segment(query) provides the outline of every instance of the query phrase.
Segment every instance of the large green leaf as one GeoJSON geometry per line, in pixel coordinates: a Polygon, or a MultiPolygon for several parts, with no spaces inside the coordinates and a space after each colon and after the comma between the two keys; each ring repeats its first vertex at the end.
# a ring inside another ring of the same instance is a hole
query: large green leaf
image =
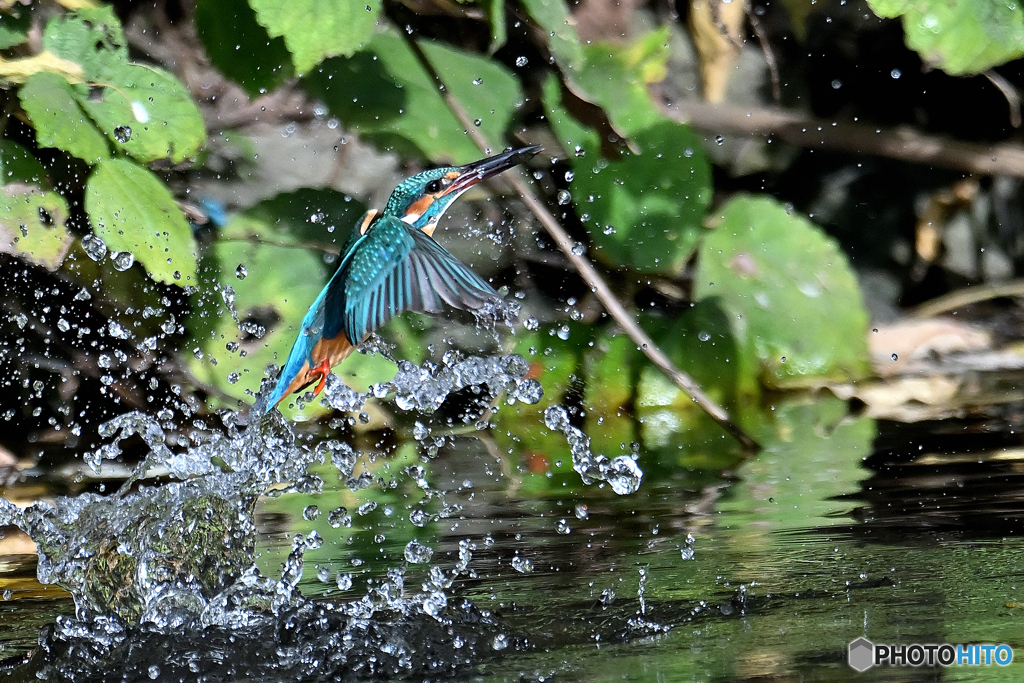
{"type": "MultiPolygon", "coordinates": [[[[59,57],[79,64],[83,67],[86,83],[76,83],[67,91],[89,115],[100,130],[119,148],[141,161],[147,162],[168,158],[179,163],[197,152],[205,140],[206,132],[200,113],[185,88],[170,73],[158,68],[130,63],[121,25],[110,7],[103,7],[53,19],[47,24],[43,39],[44,46],[59,57]]],[[[74,120],[79,122],[78,107],[65,103],[74,120]]],[[[76,132],[95,138],[94,133],[87,133],[81,125],[76,132]]],[[[81,157],[92,163],[96,158],[81,157]]],[[[80,157],[77,152],[61,147],[80,157]]]]}
{"type": "Polygon", "coordinates": [[[669,31],[665,28],[649,32],[631,44],[596,43],[584,46],[584,61],[583,66],[570,74],[570,82],[579,95],[598,105],[608,114],[615,129],[628,136],[665,118],[653,103],[647,85],[664,80],[667,71],[669,31]]]}
{"type": "Polygon", "coordinates": [[[677,274],[691,255],[704,232],[702,221],[712,193],[710,168],[703,154],[699,137],[687,126],[666,119],[633,133],[631,140],[638,153],[627,152],[618,160],[609,162],[602,158],[600,148],[593,139],[583,145],[587,156],[577,162],[570,188],[578,210],[589,227],[597,256],[615,266],[627,266],[643,272],[677,274]]]}
{"type": "MultiPolygon", "coordinates": [[[[392,33],[376,34],[366,50],[351,57],[330,60],[307,79],[307,85],[348,127],[384,146],[394,145],[404,152],[420,154],[434,160],[447,159],[455,163],[465,163],[480,157],[480,152],[443,100],[434,81],[423,68],[403,38],[392,33]]],[[[517,80],[502,66],[492,61],[433,42],[419,41],[424,53],[441,75],[449,89],[490,140],[503,140],[514,110],[523,100],[517,80]]]]}
{"type": "Polygon", "coordinates": [[[250,0],[250,4],[255,11],[258,22],[265,27],[270,36],[283,38],[292,55],[296,70],[301,74],[307,72],[326,57],[337,56],[350,56],[365,45],[374,33],[382,0],[361,0],[357,2],[324,2],[320,0],[250,0]]]}
{"type": "Polygon", "coordinates": [[[740,351],[740,377],[760,376],[767,386],[806,386],[833,379],[862,378],[869,370],[867,339],[868,317],[854,273],[836,243],[805,218],[790,214],[781,204],[767,197],[740,196],[731,200],[718,212],[716,229],[704,240],[699,253],[699,268],[693,292],[698,301],[716,296],[728,314],[740,351]]]}
{"type": "Polygon", "coordinates": [[[195,154],[205,141],[206,133],[202,117],[186,90],[172,75],[157,68],[133,64],[120,64],[110,69],[108,85],[91,94],[83,88],[77,91],[79,102],[90,114],[98,126],[116,145],[138,160],[148,162],[164,159],[181,162],[195,154]]]}
{"type": "Polygon", "coordinates": [[[102,134],[98,131],[78,104],[74,87],[61,76],[53,73],[40,72],[30,76],[19,90],[18,95],[22,105],[35,127],[38,144],[43,147],[56,147],[90,163],[94,163],[109,154],[108,145],[102,134]]]}
{"type": "Polygon", "coordinates": [[[577,70],[583,66],[584,58],[582,48],[567,6],[564,0],[522,0],[522,4],[531,17],[549,36],[549,49],[558,64],[564,69],[577,70]]]}
{"type": "Polygon", "coordinates": [[[1024,8],[1019,3],[996,0],[869,0],[869,4],[877,15],[889,18],[901,17],[907,45],[919,53],[924,61],[953,75],[975,74],[1024,56],[1024,8]]]}
{"type": "Polygon", "coordinates": [[[112,159],[100,162],[87,181],[85,196],[85,207],[94,231],[112,251],[132,253],[137,261],[141,262],[153,279],[182,286],[196,284],[196,244],[188,224],[166,186],[150,171],[125,159],[112,159]]]}
{"type": "Polygon", "coordinates": [[[26,148],[10,140],[0,140],[0,187],[12,183],[21,183],[35,185],[43,185],[47,183],[47,174],[41,165],[26,148]]]}
{"type": "Polygon", "coordinates": [[[222,73],[240,85],[253,97],[275,88],[293,75],[291,57],[282,37],[271,38],[264,27],[257,22],[252,9],[245,0],[199,0],[196,4],[194,19],[199,36],[213,65],[222,73]]]}
{"type": "Polygon", "coordinates": [[[28,185],[13,183],[0,188],[0,251],[23,257],[29,261],[54,270],[61,264],[72,239],[63,224],[68,216],[67,204],[59,194],[28,185]]]}
{"type": "Polygon", "coordinates": [[[82,64],[87,79],[94,80],[103,74],[111,61],[128,60],[127,45],[120,22],[110,5],[94,9],[82,9],[77,12],[52,18],[46,25],[43,36],[43,47],[58,56],[82,64]]]}

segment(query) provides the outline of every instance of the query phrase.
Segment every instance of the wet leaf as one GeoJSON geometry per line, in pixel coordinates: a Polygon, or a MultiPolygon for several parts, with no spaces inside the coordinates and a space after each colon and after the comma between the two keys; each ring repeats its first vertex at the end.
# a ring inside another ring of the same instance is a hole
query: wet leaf
{"type": "Polygon", "coordinates": [[[193,313],[186,323],[193,340],[188,351],[199,350],[186,356],[196,378],[241,401],[252,401],[245,391],[257,392],[264,377],[264,368],[271,363],[283,366],[304,315],[326,281],[327,268],[318,254],[301,248],[273,246],[230,240],[241,231],[264,226],[239,216],[225,227],[221,240],[214,244],[201,261],[200,291],[193,299],[193,313]],[[224,287],[232,288],[237,322],[225,303],[224,287]],[[242,281],[236,275],[238,264],[244,264],[248,274],[242,281]]]}
{"type": "MultiPolygon", "coordinates": [[[[330,60],[305,81],[313,94],[321,98],[347,126],[383,147],[393,146],[401,152],[422,155],[435,160],[447,159],[455,163],[466,163],[481,157],[480,152],[443,100],[434,81],[421,66],[403,38],[393,33],[376,34],[365,50],[351,57],[330,60]]],[[[449,88],[488,139],[501,140],[522,97],[517,80],[502,66],[492,61],[436,43],[423,40],[420,45],[449,88]]]]}
{"type": "Polygon", "coordinates": [[[578,95],[600,106],[608,113],[616,130],[628,136],[664,119],[655,106],[646,86],[664,80],[667,71],[669,31],[666,27],[648,33],[629,45],[598,43],[584,46],[584,66],[572,74],[571,84],[578,95]]]}
{"type": "Polygon", "coordinates": [[[22,257],[29,261],[53,270],[59,267],[73,239],[64,226],[68,213],[67,205],[59,194],[28,185],[14,183],[5,185],[0,191],[0,251],[22,257]]]}
{"type": "Polygon", "coordinates": [[[592,139],[583,145],[587,157],[577,162],[570,188],[577,210],[590,230],[596,256],[614,266],[626,266],[643,272],[677,274],[692,253],[704,232],[702,221],[711,197],[711,171],[702,151],[699,137],[688,127],[671,121],[663,120],[633,133],[632,141],[639,153],[626,153],[617,161],[605,161],[592,139]]]}
{"type": "Polygon", "coordinates": [[[482,0],[481,3],[487,16],[491,31],[491,37],[490,52],[492,53],[504,45],[507,39],[507,30],[505,16],[505,4],[504,0],[482,0]]]}
{"type": "Polygon", "coordinates": [[[19,99],[36,130],[37,142],[41,147],[56,147],[90,163],[94,163],[110,154],[107,142],[78,104],[74,87],[61,76],[53,73],[40,72],[30,75],[18,92],[19,99]]]}
{"type": "Polygon", "coordinates": [[[120,22],[110,5],[97,8],[83,8],[74,13],[56,17],[48,22],[44,30],[43,39],[44,48],[60,57],[80,64],[84,68],[86,80],[93,82],[102,81],[111,66],[128,60],[127,45],[120,22]]]}
{"type": "Polygon", "coordinates": [[[149,162],[164,159],[181,162],[195,154],[205,141],[206,131],[201,115],[185,89],[172,75],[157,68],[133,64],[121,64],[111,69],[108,77],[113,85],[99,89],[98,93],[88,94],[78,90],[78,101],[88,112],[102,131],[121,149],[140,161],[149,162]]]}
{"type": "MultiPolygon", "coordinates": [[[[143,162],[168,158],[178,163],[196,153],[205,140],[206,134],[201,115],[185,88],[169,73],[159,68],[130,63],[121,25],[110,7],[94,10],[85,10],[48,22],[42,44],[57,56],[82,65],[87,83],[77,83],[66,89],[105,135],[119,148],[143,162]]],[[[79,110],[65,101],[64,105],[72,112],[79,110]]],[[[81,157],[92,163],[97,158],[81,157]]]]}
{"type": "Polygon", "coordinates": [[[756,376],[769,387],[812,385],[828,379],[849,379],[862,377],[870,370],[866,338],[868,318],[854,273],[836,243],[805,218],[788,213],[782,205],[766,197],[737,196],[717,212],[715,230],[704,240],[699,253],[699,268],[693,296],[700,301],[716,296],[730,316],[731,326],[738,344],[741,382],[756,376]]]}
{"type": "Polygon", "coordinates": [[[967,75],[980,73],[990,68],[1024,56],[1024,8],[1019,3],[990,0],[869,0],[869,5],[877,15],[888,18],[901,18],[907,46],[918,52],[924,61],[953,75],[967,75]]]}
{"type": "MultiPolygon", "coordinates": [[[[722,406],[731,407],[738,397],[738,349],[729,324],[729,317],[717,299],[711,298],[697,303],[671,318],[645,317],[642,322],[644,328],[676,366],[693,377],[711,399],[722,406]]],[[[647,409],[668,408],[679,411],[700,412],[700,407],[659,369],[645,361],[639,371],[635,402],[639,415],[647,409]]]]}
{"type": "Polygon", "coordinates": [[[524,0],[522,4],[529,15],[549,36],[548,47],[559,66],[564,70],[577,70],[583,66],[584,58],[579,38],[574,27],[574,22],[564,0],[524,0]]]}
{"type": "Polygon", "coordinates": [[[15,6],[8,11],[13,13],[0,13],[0,49],[7,49],[23,43],[27,38],[28,30],[30,26],[31,15],[28,8],[15,6]]]}
{"type": "Polygon", "coordinates": [[[26,148],[10,140],[0,140],[0,186],[15,183],[20,183],[36,185],[47,185],[47,174],[41,165],[26,148]]]}
{"type": "Polygon", "coordinates": [[[283,38],[292,55],[296,70],[301,74],[306,73],[326,57],[337,56],[350,56],[365,45],[374,33],[381,4],[380,0],[367,0],[359,2],[323,2],[319,0],[250,0],[250,4],[256,13],[257,21],[266,28],[270,36],[283,38]]]}
{"type": "Polygon", "coordinates": [[[112,251],[131,252],[137,261],[141,262],[154,280],[181,286],[195,284],[196,268],[196,245],[189,226],[166,186],[152,172],[127,160],[113,159],[100,162],[89,178],[86,186],[85,207],[94,231],[112,251]]]}
{"type": "Polygon", "coordinates": [[[596,411],[604,415],[622,414],[630,409],[636,385],[636,379],[641,363],[641,355],[633,341],[626,334],[610,335],[603,333],[595,340],[593,348],[585,355],[584,362],[585,391],[584,401],[590,411],[596,411]]]}
{"type": "Polygon", "coordinates": [[[293,75],[291,56],[282,37],[271,38],[264,27],[257,22],[253,11],[245,0],[198,0],[195,10],[195,22],[198,34],[213,65],[223,74],[243,87],[251,97],[255,97],[278,86],[293,75]]]}

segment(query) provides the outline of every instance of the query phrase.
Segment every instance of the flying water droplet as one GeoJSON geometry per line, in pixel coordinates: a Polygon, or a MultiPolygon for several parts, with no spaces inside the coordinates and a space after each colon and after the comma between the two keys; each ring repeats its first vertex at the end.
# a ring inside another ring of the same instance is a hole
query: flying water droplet
{"type": "Polygon", "coordinates": [[[82,240],[82,247],[90,258],[98,262],[105,258],[107,251],[107,247],[103,240],[93,234],[85,236],[82,240]]]}
{"type": "Polygon", "coordinates": [[[134,263],[134,256],[131,252],[125,251],[123,252],[111,252],[111,259],[115,269],[122,272],[128,270],[134,263]]]}
{"type": "Polygon", "coordinates": [[[132,130],[130,126],[117,126],[114,131],[114,136],[117,142],[124,144],[130,141],[132,134],[132,130]]]}
{"type": "Polygon", "coordinates": [[[533,566],[531,561],[516,554],[511,561],[512,567],[518,572],[523,574],[532,573],[533,571],[533,566]]]}
{"type": "Polygon", "coordinates": [[[244,280],[247,276],[247,269],[244,264],[239,264],[236,270],[236,277],[240,280],[244,280]]]}
{"type": "Polygon", "coordinates": [[[528,57],[522,56],[517,57],[515,61],[516,66],[521,67],[525,67],[528,63],[528,57]]]}
{"type": "Polygon", "coordinates": [[[407,561],[413,564],[424,564],[429,562],[433,555],[433,549],[420,543],[416,540],[412,540],[406,546],[404,552],[404,556],[407,561]]]}
{"type": "Polygon", "coordinates": [[[572,198],[570,192],[566,190],[559,190],[557,194],[557,203],[564,206],[570,203],[572,198]]]}

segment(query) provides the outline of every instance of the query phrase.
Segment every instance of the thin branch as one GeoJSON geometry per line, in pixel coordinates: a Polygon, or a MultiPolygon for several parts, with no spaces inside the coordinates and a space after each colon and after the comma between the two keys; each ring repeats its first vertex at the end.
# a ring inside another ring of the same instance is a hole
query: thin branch
{"type": "Polygon", "coordinates": [[[799,146],[817,149],[829,149],[891,158],[983,175],[1002,175],[1024,177],[1024,145],[1009,143],[972,143],[936,136],[925,135],[906,127],[888,128],[865,124],[817,119],[801,113],[772,108],[753,108],[729,105],[714,105],[688,99],[665,104],[663,110],[670,118],[710,132],[729,132],[753,136],[773,136],[799,146]]]}
{"type": "Polygon", "coordinates": [[[780,75],[776,58],[765,31],[755,9],[748,4],[746,7],[746,11],[749,22],[761,47],[764,56],[769,70],[772,86],[773,100],[778,104],[781,100],[781,90],[780,75]]]}
{"type": "Polygon", "coordinates": [[[1012,127],[1016,128],[1020,128],[1022,124],[1021,117],[1021,98],[1015,86],[992,68],[983,74],[1003,95],[1007,101],[1009,108],[1009,116],[1012,127]]]}
{"type": "MultiPolygon", "coordinates": [[[[678,369],[624,308],[610,288],[585,255],[576,253],[574,242],[550,211],[535,195],[519,171],[510,171],[505,176],[562,251],[587,283],[610,315],[644,354],[713,419],[741,443],[742,447],[751,452],[760,451],[760,446],[743,429],[732,420],[726,410],[718,405],[705,394],[697,382],[686,373],[678,369]]],[[[407,41],[423,66],[438,85],[441,94],[448,106],[460,121],[479,148],[486,153],[493,148],[457,100],[450,92],[428,58],[411,36],[406,36],[407,41]]]]}
{"type": "Polygon", "coordinates": [[[917,318],[928,318],[945,313],[973,304],[997,298],[1024,297],[1024,280],[1018,279],[1004,282],[973,286],[968,288],[957,290],[924,303],[913,309],[913,316],[917,318]]]}

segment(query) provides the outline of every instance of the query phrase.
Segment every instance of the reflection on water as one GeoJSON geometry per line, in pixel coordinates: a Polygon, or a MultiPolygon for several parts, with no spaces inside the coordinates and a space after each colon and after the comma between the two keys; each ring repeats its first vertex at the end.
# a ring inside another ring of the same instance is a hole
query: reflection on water
{"type": "MultiPolygon", "coordinates": [[[[177,482],[140,486],[116,497],[88,495],[25,515],[27,527],[47,525],[40,571],[76,589],[78,612],[42,629],[31,663],[11,671],[14,678],[117,680],[380,679],[435,680],[468,675],[482,681],[745,680],[933,680],[931,669],[854,672],[845,664],[845,645],[861,635],[879,642],[1003,641],[1024,648],[1018,626],[1021,580],[1013,503],[1020,487],[1009,434],[951,440],[951,426],[908,429],[848,415],[841,402],[797,400],[776,405],[758,435],[767,451],[731,472],[647,466],[647,451],[638,450],[645,479],[632,495],[557,475],[555,452],[545,473],[528,451],[496,447],[489,431],[445,432],[424,416],[409,439],[355,447],[337,440],[296,439],[284,423],[274,422],[258,444],[230,424],[208,442],[161,463],[177,482]],[[88,578],[99,576],[115,593],[97,593],[88,578]],[[112,606],[100,617],[94,607],[100,602],[112,606]]],[[[8,655],[15,656],[36,645],[36,628],[65,603],[29,599],[32,588],[20,587],[11,594],[2,627],[8,655]]],[[[144,430],[155,444],[160,439],[145,419],[124,419],[117,432],[144,430]]],[[[984,676],[1016,678],[1016,665],[984,676]]],[[[948,670],[942,676],[977,678],[978,673],[948,670]]]]}

